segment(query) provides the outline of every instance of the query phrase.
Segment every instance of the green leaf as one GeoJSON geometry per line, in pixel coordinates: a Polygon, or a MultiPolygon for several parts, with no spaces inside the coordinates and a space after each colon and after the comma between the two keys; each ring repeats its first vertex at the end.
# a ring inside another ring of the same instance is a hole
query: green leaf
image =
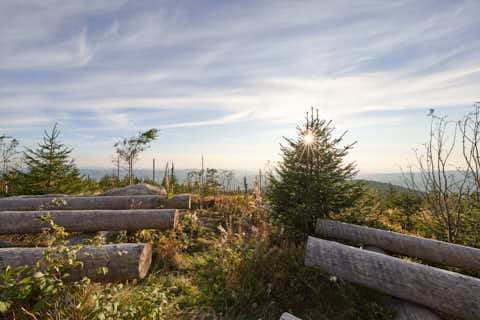
{"type": "Polygon", "coordinates": [[[44,299],[40,299],[34,306],[32,310],[32,311],[34,314],[38,312],[38,311],[42,309],[45,304],[47,300],[47,298],[42,298],[44,299]]]}
{"type": "Polygon", "coordinates": [[[7,312],[11,305],[11,302],[4,301],[0,301],[0,312],[4,314],[7,312]]]}

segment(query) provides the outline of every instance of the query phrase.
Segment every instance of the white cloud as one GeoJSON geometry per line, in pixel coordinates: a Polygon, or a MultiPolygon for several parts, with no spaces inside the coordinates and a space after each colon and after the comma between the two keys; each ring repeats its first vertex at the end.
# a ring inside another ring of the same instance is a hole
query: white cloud
{"type": "MultiPolygon", "coordinates": [[[[29,6],[8,0],[0,6],[0,62],[0,67],[14,72],[11,77],[0,77],[0,116],[12,107],[33,113],[47,110],[52,114],[86,111],[95,113],[94,119],[114,127],[139,126],[149,117],[141,110],[213,110],[228,114],[224,118],[194,122],[174,122],[165,126],[170,128],[225,123],[255,119],[282,122],[297,122],[309,106],[318,106],[325,116],[340,119],[353,113],[380,110],[456,106],[470,104],[479,99],[480,80],[480,40],[474,36],[458,42],[458,37],[466,37],[478,20],[476,13],[480,6],[472,1],[443,7],[432,2],[400,1],[393,2],[375,1],[340,1],[336,4],[315,1],[257,2],[254,6],[227,4],[200,9],[168,3],[144,11],[133,6],[121,14],[115,11],[125,3],[114,1],[87,2],[41,1],[29,6]],[[43,73],[47,79],[15,78],[15,71],[45,68],[52,71],[43,73]],[[92,15],[104,18],[105,23],[98,27],[87,19],[92,15]],[[129,118],[135,112],[135,119],[129,118]]],[[[384,121],[398,121],[395,117],[384,121]]]]}

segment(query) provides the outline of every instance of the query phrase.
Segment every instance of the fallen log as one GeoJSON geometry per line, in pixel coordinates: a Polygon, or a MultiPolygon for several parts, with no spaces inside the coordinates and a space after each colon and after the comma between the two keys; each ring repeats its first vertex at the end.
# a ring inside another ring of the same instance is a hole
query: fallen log
{"type": "Polygon", "coordinates": [[[280,320],[301,320],[301,319],[290,314],[290,313],[285,312],[281,315],[280,320]]]}
{"type": "Polygon", "coordinates": [[[442,319],[430,310],[424,307],[414,303],[400,299],[392,298],[385,304],[390,307],[397,312],[393,320],[440,320],[442,319]]]}
{"type": "Polygon", "coordinates": [[[163,207],[167,208],[186,209],[190,209],[190,195],[178,195],[174,196],[169,200],[166,195],[162,196],[147,195],[133,196],[71,196],[57,197],[11,198],[0,199],[0,211],[26,211],[49,210],[117,210],[140,209],[153,209],[163,207]]]}
{"type": "MultiPolygon", "coordinates": [[[[152,254],[152,248],[150,244],[128,244],[103,245],[98,247],[90,246],[83,247],[76,253],[76,260],[83,262],[83,267],[79,266],[73,269],[65,268],[62,273],[68,272],[71,275],[64,280],[68,281],[75,281],[81,279],[85,276],[95,281],[111,281],[137,279],[145,277],[151,264],[152,254]],[[98,272],[106,267],[106,273],[98,272]]],[[[35,267],[36,263],[40,260],[40,270],[45,270],[46,266],[46,262],[41,259],[44,253],[47,248],[6,248],[0,250],[0,271],[9,266],[13,268],[22,266],[35,267]]]]}
{"type": "Polygon", "coordinates": [[[174,229],[178,220],[178,213],[176,209],[156,209],[152,210],[69,210],[47,211],[8,211],[0,212],[0,234],[12,234],[39,233],[49,226],[42,223],[39,218],[50,213],[54,223],[65,228],[66,232],[92,232],[108,230],[111,231],[117,231],[121,230],[134,231],[144,229],[157,229],[161,230],[174,229]]]}
{"type": "Polygon", "coordinates": [[[166,200],[165,208],[172,209],[190,209],[191,207],[191,198],[190,194],[178,194],[166,200]]]}
{"type": "Polygon", "coordinates": [[[316,234],[325,237],[351,241],[351,242],[374,246],[388,251],[419,258],[449,266],[454,266],[474,271],[480,271],[480,249],[457,245],[440,241],[407,235],[389,231],[382,230],[323,219],[318,219],[316,226],[316,234]]]}
{"type": "MultiPolygon", "coordinates": [[[[393,320],[440,320],[442,319],[429,309],[411,302],[400,299],[390,297],[385,304],[390,307],[397,312],[393,320]]],[[[382,254],[386,254],[384,250],[371,246],[365,246],[364,249],[369,251],[376,252],[382,254]]]]}
{"type": "Polygon", "coordinates": [[[125,187],[112,189],[97,195],[100,196],[115,196],[138,195],[167,195],[165,188],[153,185],[147,184],[140,184],[130,185],[125,187]]]}
{"type": "Polygon", "coordinates": [[[480,312],[480,279],[467,276],[420,264],[415,263],[373,252],[368,251],[321,239],[309,237],[306,246],[305,265],[320,268],[329,273],[344,279],[379,291],[398,298],[420,304],[433,309],[465,319],[477,319],[480,312]]]}

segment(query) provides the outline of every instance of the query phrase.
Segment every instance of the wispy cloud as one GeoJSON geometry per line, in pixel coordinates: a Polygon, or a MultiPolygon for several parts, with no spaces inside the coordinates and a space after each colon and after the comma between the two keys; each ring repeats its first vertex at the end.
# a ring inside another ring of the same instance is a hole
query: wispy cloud
{"type": "MultiPolygon", "coordinates": [[[[353,121],[352,114],[385,110],[460,107],[480,100],[480,39],[478,35],[478,15],[480,3],[473,1],[440,2],[407,0],[386,2],[373,0],[325,2],[319,1],[253,1],[231,2],[209,1],[70,1],[50,0],[23,2],[9,0],[0,2],[0,127],[21,130],[30,123],[36,124],[60,117],[75,130],[89,132],[94,130],[113,131],[118,135],[158,123],[163,129],[176,130],[250,121],[289,126],[301,119],[309,106],[318,106],[323,116],[356,125],[372,125],[381,121],[374,117],[353,121]],[[182,119],[178,114],[204,114],[207,110],[208,117],[182,119]]],[[[402,117],[382,117],[381,122],[397,123],[402,117]]]]}

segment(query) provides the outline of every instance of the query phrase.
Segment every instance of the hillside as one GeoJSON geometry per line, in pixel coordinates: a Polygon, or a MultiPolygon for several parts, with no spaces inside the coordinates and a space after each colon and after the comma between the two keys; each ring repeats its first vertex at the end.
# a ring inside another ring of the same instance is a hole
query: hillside
{"type": "MultiPolygon", "coordinates": [[[[391,183],[387,183],[376,181],[370,180],[360,179],[357,181],[361,181],[366,187],[371,188],[376,190],[382,194],[386,194],[391,191],[392,189],[394,193],[408,193],[412,192],[412,190],[402,186],[396,185],[391,183]]],[[[415,193],[419,193],[419,191],[414,191],[415,193]]]]}

